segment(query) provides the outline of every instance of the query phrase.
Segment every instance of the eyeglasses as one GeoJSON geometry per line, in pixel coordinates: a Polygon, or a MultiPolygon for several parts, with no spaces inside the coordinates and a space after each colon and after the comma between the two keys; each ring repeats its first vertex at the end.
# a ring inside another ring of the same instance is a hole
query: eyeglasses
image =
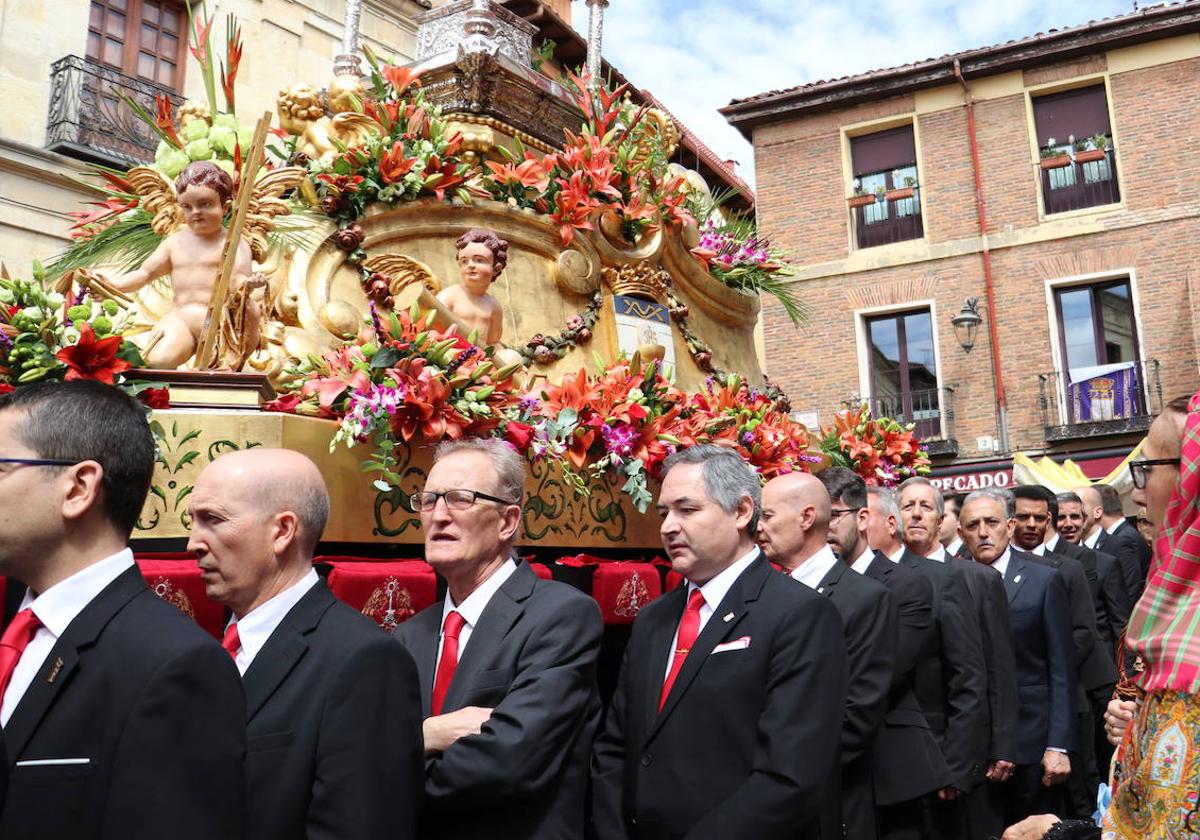
{"type": "Polygon", "coordinates": [[[835,508],[831,508],[830,513],[830,522],[831,524],[840,520],[842,516],[855,513],[863,509],[860,507],[856,507],[854,508],[845,508],[841,509],[835,508]]]}
{"type": "Polygon", "coordinates": [[[82,462],[69,460],[55,459],[23,458],[0,458],[0,464],[12,464],[18,466],[73,466],[82,462]]]}
{"type": "Polygon", "coordinates": [[[428,491],[413,493],[408,498],[410,508],[415,512],[430,512],[435,508],[439,498],[443,498],[449,509],[461,511],[466,510],[473,506],[477,500],[481,499],[498,503],[505,506],[518,504],[515,502],[503,499],[477,491],[462,489],[452,489],[447,491],[437,492],[428,491]]]}
{"type": "Polygon", "coordinates": [[[1174,466],[1178,468],[1181,464],[1181,458],[1172,459],[1147,459],[1132,461],[1128,464],[1134,487],[1138,489],[1145,489],[1148,475],[1153,466],[1164,465],[1174,466]]]}

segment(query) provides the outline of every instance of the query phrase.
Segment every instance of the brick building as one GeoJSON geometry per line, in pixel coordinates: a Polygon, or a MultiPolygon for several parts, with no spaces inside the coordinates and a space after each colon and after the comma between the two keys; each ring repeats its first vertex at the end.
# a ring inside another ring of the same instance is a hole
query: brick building
{"type": "Polygon", "coordinates": [[[763,302],[768,373],[788,391],[794,406],[827,422],[833,411],[861,397],[883,413],[912,420],[932,443],[936,475],[960,476],[958,487],[1011,482],[1011,454],[1018,452],[1071,456],[1092,476],[1104,476],[1138,441],[1165,399],[1197,390],[1200,328],[1195,312],[1200,276],[1200,159],[1188,151],[1200,141],[1200,2],[1182,2],[924,62],[757,95],[731,103],[722,112],[755,145],[759,227],[795,257],[797,291],[813,313],[808,325],[796,330],[777,305],[763,302]],[[970,298],[978,298],[981,321],[973,350],[965,351],[951,322],[970,298]]]}

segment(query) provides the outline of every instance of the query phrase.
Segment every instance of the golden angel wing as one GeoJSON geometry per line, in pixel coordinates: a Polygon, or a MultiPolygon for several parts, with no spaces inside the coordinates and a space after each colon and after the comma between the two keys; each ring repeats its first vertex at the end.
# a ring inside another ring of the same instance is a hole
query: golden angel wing
{"type": "Polygon", "coordinates": [[[177,231],[185,225],[184,214],[178,203],[173,184],[157,171],[147,166],[138,166],[129,170],[125,177],[135,191],[141,198],[141,206],[152,215],[151,228],[159,235],[165,237],[177,231]]]}
{"type": "Polygon", "coordinates": [[[276,217],[291,213],[287,202],[278,197],[285,192],[299,186],[306,176],[306,169],[299,167],[283,167],[271,170],[259,176],[255,181],[247,212],[243,235],[250,244],[253,260],[260,262],[266,258],[268,248],[267,237],[274,228],[276,217]]]}
{"type": "Polygon", "coordinates": [[[399,254],[380,254],[365,261],[364,265],[370,272],[377,272],[388,277],[390,290],[393,295],[412,283],[419,282],[434,296],[441,291],[442,283],[424,263],[407,256],[399,254]]]}
{"type": "Polygon", "coordinates": [[[339,141],[349,148],[360,146],[373,136],[383,135],[383,126],[378,121],[362,113],[349,111],[335,114],[331,119],[333,133],[339,141]]]}

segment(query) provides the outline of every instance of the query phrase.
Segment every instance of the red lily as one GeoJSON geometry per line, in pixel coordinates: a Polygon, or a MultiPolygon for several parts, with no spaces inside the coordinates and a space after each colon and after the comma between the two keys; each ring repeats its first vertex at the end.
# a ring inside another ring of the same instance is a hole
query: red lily
{"type": "Polygon", "coordinates": [[[391,184],[401,180],[417,164],[417,158],[406,156],[402,141],[397,140],[390,149],[381,155],[379,165],[381,181],[386,184],[391,184]]]}
{"type": "Polygon", "coordinates": [[[556,179],[561,188],[556,198],[556,210],[551,215],[551,219],[559,224],[561,238],[564,246],[571,243],[576,229],[595,229],[591,219],[601,208],[600,202],[591,196],[588,187],[583,182],[583,173],[577,171],[571,175],[570,180],[556,179]]]}
{"type": "Polygon", "coordinates": [[[507,163],[503,164],[492,161],[486,161],[486,165],[491,171],[496,180],[503,184],[516,183],[526,188],[544,192],[549,185],[549,173],[554,165],[547,166],[544,161],[539,161],[532,153],[527,152],[524,160],[516,164],[507,163]]]}
{"type": "Polygon", "coordinates": [[[317,180],[326,184],[333,190],[338,193],[345,192],[355,192],[360,184],[366,179],[360,175],[340,175],[332,173],[323,173],[317,176],[317,180]]]}
{"type": "Polygon", "coordinates": [[[76,344],[59,350],[55,356],[69,368],[65,376],[66,381],[81,379],[93,379],[110,385],[114,384],[114,376],[130,368],[132,364],[116,356],[122,342],[122,336],[112,336],[98,341],[90,324],[84,323],[80,328],[80,338],[76,344]]]}

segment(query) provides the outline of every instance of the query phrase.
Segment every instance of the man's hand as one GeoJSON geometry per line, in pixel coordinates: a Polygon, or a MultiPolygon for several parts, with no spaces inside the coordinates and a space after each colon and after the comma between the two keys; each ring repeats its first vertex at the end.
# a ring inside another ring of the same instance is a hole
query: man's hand
{"type": "Polygon", "coordinates": [[[493,709],[473,706],[469,706],[450,713],[426,718],[423,723],[423,733],[426,755],[443,752],[461,738],[471,735],[480,734],[482,725],[490,719],[493,709]]]}
{"type": "Polygon", "coordinates": [[[986,773],[986,778],[992,782],[1003,782],[1008,781],[1011,777],[1015,768],[1014,763],[1004,760],[995,760],[989,764],[986,773]]]}
{"type": "Polygon", "coordinates": [[[1059,818],[1053,815],[1033,815],[1008,828],[1002,836],[1002,840],[1040,840],[1051,827],[1059,822],[1059,818]]]}
{"type": "Polygon", "coordinates": [[[1043,785],[1049,787],[1063,782],[1068,778],[1071,768],[1069,757],[1066,753],[1046,749],[1042,761],[1042,765],[1044,769],[1043,785]]]}
{"type": "Polygon", "coordinates": [[[945,801],[949,801],[957,799],[963,792],[952,786],[947,786],[937,791],[938,799],[945,801]]]}
{"type": "Polygon", "coordinates": [[[1114,698],[1109,702],[1104,715],[1105,730],[1108,741],[1114,746],[1118,746],[1123,739],[1126,730],[1130,724],[1137,709],[1137,705],[1135,701],[1114,698]]]}

